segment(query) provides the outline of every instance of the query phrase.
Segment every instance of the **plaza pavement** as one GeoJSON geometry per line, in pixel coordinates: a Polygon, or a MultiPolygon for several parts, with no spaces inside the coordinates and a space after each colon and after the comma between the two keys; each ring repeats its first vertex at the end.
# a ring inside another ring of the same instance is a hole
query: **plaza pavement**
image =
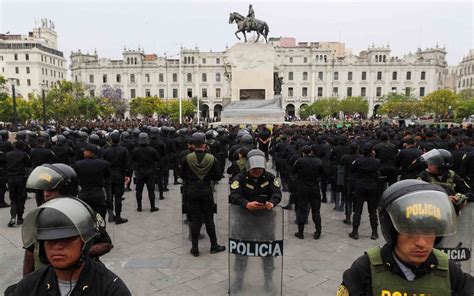
{"type": "MultiPolygon", "coordinates": [[[[228,295],[228,253],[209,254],[209,236],[200,241],[200,256],[196,258],[189,255],[190,243],[187,239],[187,226],[183,227],[179,186],[170,185],[170,191],[165,193],[165,200],[158,202],[159,212],[150,213],[146,189],[144,193],[143,212],[136,212],[135,191],[125,193],[123,217],[128,218],[130,222],[120,225],[108,223],[107,228],[114,245],[112,251],[100,259],[125,282],[134,295],[228,295]]],[[[300,240],[294,237],[296,230],[294,211],[285,211],[284,227],[285,233],[283,270],[283,295],[310,295],[325,296],[334,295],[344,272],[356,258],[371,246],[384,244],[382,234],[377,241],[370,240],[371,232],[365,205],[360,232],[360,239],[356,241],[346,236],[352,228],[342,223],[344,213],[333,211],[333,204],[323,204],[321,208],[322,222],[322,234],[319,240],[313,240],[314,225],[311,219],[305,230],[305,240],[300,240]]],[[[0,291],[3,292],[7,286],[20,280],[22,272],[23,251],[21,247],[21,227],[8,228],[9,208],[0,210],[0,291]]],[[[221,181],[217,187],[218,208],[217,229],[220,244],[227,244],[228,202],[228,187],[227,178],[221,181]]],[[[26,212],[36,207],[34,197],[27,200],[26,212]]],[[[287,204],[288,193],[285,193],[281,205],[287,204]]],[[[204,226],[201,233],[205,233],[204,226]]]]}

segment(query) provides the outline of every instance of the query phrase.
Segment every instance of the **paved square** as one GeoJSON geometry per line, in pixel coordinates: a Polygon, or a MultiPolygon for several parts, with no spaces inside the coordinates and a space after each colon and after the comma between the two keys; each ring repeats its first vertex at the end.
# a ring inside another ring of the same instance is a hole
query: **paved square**
{"type": "MultiPolygon", "coordinates": [[[[120,225],[108,224],[107,228],[114,245],[113,250],[101,259],[110,269],[122,278],[134,295],[228,295],[228,262],[227,253],[210,254],[208,237],[200,241],[200,257],[192,257],[189,253],[190,243],[187,239],[187,226],[183,227],[181,211],[181,199],[178,186],[170,185],[170,191],[165,193],[165,200],[158,202],[159,212],[150,213],[146,190],[144,191],[143,212],[137,212],[134,191],[125,194],[123,216],[129,219],[128,223],[120,225]]],[[[365,208],[360,229],[360,239],[356,241],[346,236],[352,229],[342,223],[344,213],[332,211],[333,204],[322,204],[321,208],[323,233],[319,240],[313,240],[314,224],[310,221],[305,230],[305,240],[299,240],[292,235],[296,232],[295,215],[293,211],[285,211],[285,234],[283,288],[283,295],[313,295],[324,296],[334,295],[341,280],[343,271],[369,247],[384,244],[382,236],[376,241],[370,240],[370,226],[368,222],[368,215],[365,208]]],[[[7,286],[20,280],[22,272],[23,251],[21,247],[21,227],[8,228],[9,209],[0,209],[0,289],[2,293],[7,286]]],[[[219,244],[227,244],[228,198],[228,188],[227,179],[223,179],[217,187],[218,207],[217,226],[219,244]]],[[[33,198],[27,200],[26,211],[35,208],[35,202],[33,198]]],[[[283,205],[287,203],[289,193],[284,193],[283,205]]],[[[201,232],[205,234],[205,226],[201,232]]]]}

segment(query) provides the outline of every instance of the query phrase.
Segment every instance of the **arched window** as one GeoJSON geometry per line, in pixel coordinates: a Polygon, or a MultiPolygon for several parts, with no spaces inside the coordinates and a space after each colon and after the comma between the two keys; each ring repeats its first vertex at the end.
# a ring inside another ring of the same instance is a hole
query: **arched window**
{"type": "Polygon", "coordinates": [[[319,59],[319,55],[316,55],[316,61],[320,60],[319,59]]]}
{"type": "Polygon", "coordinates": [[[130,64],[130,59],[131,58],[127,57],[127,64],[130,64]]]}
{"type": "Polygon", "coordinates": [[[338,75],[339,77],[337,70],[335,73],[334,71],[334,77],[333,75],[334,79],[333,77],[334,80],[338,80],[338,75]]]}
{"type": "Polygon", "coordinates": [[[173,73],[173,77],[172,75],[173,79],[172,77],[173,82],[177,82],[178,78],[178,77],[177,73],[173,73]]]}
{"type": "Polygon", "coordinates": [[[89,83],[94,83],[94,77],[91,73],[91,75],[89,75],[89,83]]]}
{"type": "Polygon", "coordinates": [[[216,73],[216,82],[220,82],[221,80],[221,74],[220,73],[216,73]]]}
{"type": "Polygon", "coordinates": [[[305,81],[308,80],[308,72],[303,72],[302,78],[304,82],[305,81]]]}
{"type": "Polygon", "coordinates": [[[134,64],[137,64],[137,58],[135,56],[134,60],[134,64]]]}
{"type": "Polygon", "coordinates": [[[375,61],[378,62],[379,58],[378,59],[378,55],[375,56],[375,61]]]}
{"type": "Polygon", "coordinates": [[[187,82],[192,82],[192,74],[191,73],[187,73],[187,82]]]}
{"type": "Polygon", "coordinates": [[[150,75],[149,74],[145,74],[145,80],[148,84],[150,81],[150,75]]]}
{"type": "Polygon", "coordinates": [[[136,75],[132,74],[130,76],[130,81],[131,83],[135,83],[135,76],[136,75]]]}
{"type": "Polygon", "coordinates": [[[116,82],[119,83],[121,82],[121,76],[122,75],[118,74],[116,76],[116,82]]]}
{"type": "Polygon", "coordinates": [[[420,78],[421,80],[425,80],[426,76],[426,72],[424,71],[421,72],[421,77],[420,78]]]}
{"type": "Polygon", "coordinates": [[[194,64],[194,57],[192,57],[192,62],[190,63],[194,64]]]}
{"type": "Polygon", "coordinates": [[[386,62],[386,55],[384,55],[383,58],[383,62],[386,62]]]}
{"type": "Polygon", "coordinates": [[[324,55],[324,62],[327,62],[327,55],[324,55]]]}

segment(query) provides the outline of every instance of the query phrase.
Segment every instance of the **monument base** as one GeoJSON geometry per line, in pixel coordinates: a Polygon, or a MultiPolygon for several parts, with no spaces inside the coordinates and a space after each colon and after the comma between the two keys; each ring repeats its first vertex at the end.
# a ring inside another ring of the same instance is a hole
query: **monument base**
{"type": "Polygon", "coordinates": [[[225,106],[221,114],[221,124],[280,124],[285,122],[285,113],[281,106],[280,97],[272,100],[249,100],[232,102],[225,106]]]}

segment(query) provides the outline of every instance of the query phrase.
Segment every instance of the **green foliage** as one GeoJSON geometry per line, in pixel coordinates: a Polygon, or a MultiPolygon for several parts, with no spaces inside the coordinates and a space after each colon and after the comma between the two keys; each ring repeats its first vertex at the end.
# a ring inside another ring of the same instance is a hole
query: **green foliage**
{"type": "Polygon", "coordinates": [[[433,92],[422,98],[421,102],[423,110],[427,113],[434,113],[438,117],[444,118],[449,113],[447,112],[451,109],[455,114],[461,102],[459,96],[453,92],[447,89],[442,89],[433,92]]]}
{"type": "Polygon", "coordinates": [[[143,116],[150,117],[151,117],[156,111],[160,117],[160,113],[164,111],[163,110],[159,110],[159,106],[162,102],[162,100],[157,97],[136,97],[130,101],[130,112],[132,116],[136,116],[139,114],[143,116]]]}
{"type": "MultiPolygon", "coordinates": [[[[133,99],[130,103],[130,111],[133,116],[135,116],[139,114],[143,116],[151,116],[155,113],[159,116],[166,116],[176,121],[179,120],[179,99],[168,100],[164,101],[157,97],[146,97],[144,98],[137,98],[133,99]]],[[[192,100],[184,99],[182,101],[182,116],[190,116],[194,114],[196,108],[192,100]]]]}
{"type": "MultiPolygon", "coordinates": [[[[16,98],[17,116],[18,122],[20,123],[32,118],[32,110],[30,102],[22,98],[16,98]]],[[[13,104],[13,100],[10,96],[5,99],[0,100],[0,121],[13,122],[14,120],[13,104]]]]}
{"type": "Polygon", "coordinates": [[[361,97],[348,97],[345,99],[340,101],[339,104],[339,109],[346,114],[350,114],[353,115],[357,113],[362,114],[367,114],[369,107],[368,101],[365,98],[361,97]]]}
{"type": "Polygon", "coordinates": [[[317,116],[321,118],[325,118],[334,114],[335,113],[339,112],[340,108],[339,107],[340,101],[336,98],[330,97],[332,98],[324,98],[316,101],[307,108],[311,108],[311,114],[317,115],[317,116]]]}
{"type": "Polygon", "coordinates": [[[421,103],[416,97],[412,96],[407,96],[403,94],[396,93],[392,93],[383,97],[382,99],[384,103],[379,109],[379,113],[387,115],[390,117],[394,117],[396,116],[408,118],[413,115],[418,116],[423,114],[422,109],[421,103]]]}

